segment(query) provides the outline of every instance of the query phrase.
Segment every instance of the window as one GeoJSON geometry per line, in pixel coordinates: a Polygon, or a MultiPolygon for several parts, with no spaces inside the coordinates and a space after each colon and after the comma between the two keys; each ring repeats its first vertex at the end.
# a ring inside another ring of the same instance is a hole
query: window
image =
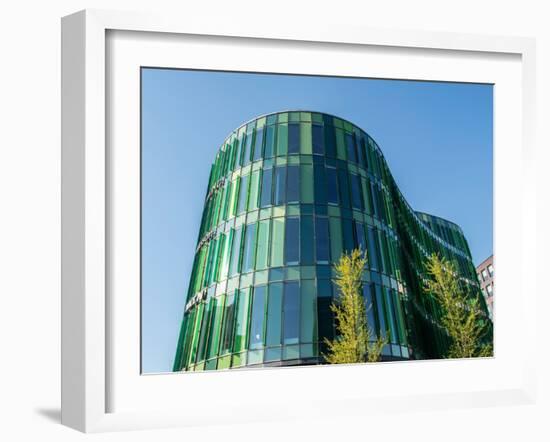
{"type": "Polygon", "coordinates": [[[238,214],[246,210],[246,206],[248,194],[249,175],[244,175],[246,176],[241,177],[240,186],[240,191],[237,209],[237,214],[238,214]]]}
{"type": "Polygon", "coordinates": [[[491,284],[486,287],[486,288],[488,295],[491,296],[493,295],[493,288],[492,284],[491,284]]]}
{"type": "Polygon", "coordinates": [[[207,354],[207,358],[209,359],[216,356],[218,352],[219,341],[220,335],[220,328],[222,316],[223,306],[223,297],[218,298],[211,298],[211,300],[214,304],[212,312],[212,317],[210,323],[209,338],[207,354]]]}
{"type": "Polygon", "coordinates": [[[261,200],[261,207],[263,208],[271,205],[272,181],[272,173],[273,169],[264,169],[263,172],[262,177],[261,200]]]}
{"type": "MultiPolygon", "coordinates": [[[[363,296],[365,304],[365,308],[367,315],[367,323],[373,333],[376,333],[377,329],[375,315],[374,305],[372,293],[371,288],[368,284],[364,284],[362,289],[363,291],[363,296]]],[[[376,336],[371,336],[371,340],[375,340],[376,336]]]]}
{"type": "Polygon", "coordinates": [[[283,337],[285,345],[298,343],[299,337],[298,335],[299,331],[299,284],[296,282],[287,282],[284,286],[283,324],[284,326],[283,337]]]}
{"type": "Polygon", "coordinates": [[[283,265],[283,256],[284,234],[284,218],[274,218],[272,221],[272,227],[271,250],[271,267],[277,267],[283,265]]]}
{"type": "Polygon", "coordinates": [[[285,203],[285,195],[286,167],[277,167],[273,170],[275,171],[274,182],[274,192],[273,197],[274,201],[274,205],[281,205],[285,203]]]}
{"type": "Polygon", "coordinates": [[[268,257],[269,239],[269,235],[270,219],[266,220],[259,221],[258,235],[257,244],[256,269],[259,270],[267,268],[268,257]]]}
{"type": "Polygon", "coordinates": [[[233,334],[233,330],[235,311],[235,294],[231,293],[226,296],[226,300],[224,310],[221,341],[221,349],[220,354],[224,354],[229,353],[232,347],[233,334]]]}
{"type": "Polygon", "coordinates": [[[266,286],[255,287],[254,291],[251,316],[250,339],[249,348],[254,349],[263,348],[264,335],[266,294],[266,286]]]}
{"type": "Polygon", "coordinates": [[[242,266],[242,273],[248,273],[254,269],[254,254],[256,250],[255,244],[256,224],[250,224],[246,226],[246,231],[244,241],[243,253],[242,266]]]}
{"type": "Polygon", "coordinates": [[[378,242],[376,233],[373,228],[369,227],[368,230],[368,239],[367,243],[368,251],[368,257],[369,265],[370,269],[375,270],[379,270],[378,250],[377,249],[378,242]]]}
{"type": "Polygon", "coordinates": [[[486,269],[483,269],[482,272],[482,278],[484,282],[488,277],[488,274],[486,269]]]}
{"type": "Polygon", "coordinates": [[[316,301],[315,282],[312,280],[305,280],[301,282],[300,295],[300,341],[303,343],[309,343],[317,340],[317,310],[316,301]]]}
{"type": "Polygon", "coordinates": [[[252,135],[252,130],[249,130],[246,134],[245,143],[245,147],[243,157],[243,166],[245,166],[250,163],[251,159],[251,151],[253,138],[252,135]]]}
{"type": "Polygon", "coordinates": [[[332,122],[325,121],[324,130],[324,136],[326,155],[329,158],[336,158],[335,132],[333,125],[332,127],[332,122]]]}
{"type": "Polygon", "coordinates": [[[233,241],[231,257],[230,270],[230,275],[232,276],[238,273],[239,269],[240,248],[241,242],[242,231],[242,227],[240,227],[234,231],[233,236],[233,241]]]}
{"type": "Polygon", "coordinates": [[[304,204],[312,204],[314,201],[314,194],[313,171],[313,165],[302,165],[300,168],[301,172],[300,185],[301,193],[301,197],[300,201],[304,204]]]}
{"type": "Polygon", "coordinates": [[[312,125],[312,142],[313,154],[323,155],[324,153],[323,138],[323,127],[320,125],[313,124],[315,125],[312,125]]]}
{"type": "Polygon", "coordinates": [[[384,311],[384,302],[382,297],[381,288],[378,284],[372,284],[371,289],[375,294],[376,304],[376,308],[378,315],[379,327],[379,331],[378,335],[385,338],[387,333],[387,329],[385,316],[384,311]]]}
{"type": "Polygon", "coordinates": [[[270,158],[274,156],[275,138],[275,126],[270,125],[272,126],[267,126],[265,137],[265,145],[264,158],[270,158]]]}
{"type": "Polygon", "coordinates": [[[288,176],[287,177],[287,202],[291,203],[292,202],[300,202],[300,170],[299,166],[288,166],[287,171],[288,176]]]}
{"type": "Polygon", "coordinates": [[[489,264],[488,269],[488,271],[491,277],[493,277],[494,269],[493,270],[493,265],[491,264],[489,264]]]}
{"type": "Polygon", "coordinates": [[[362,210],[362,199],[361,192],[360,177],[352,173],[350,176],[351,183],[352,197],[352,207],[356,209],[362,210]]]}
{"type": "Polygon", "coordinates": [[[233,352],[240,352],[246,348],[247,334],[249,317],[248,313],[249,307],[249,289],[242,290],[239,290],[239,294],[237,304],[237,309],[235,327],[235,335],[233,352]]]}
{"type": "Polygon", "coordinates": [[[342,221],[343,230],[344,244],[344,250],[349,253],[353,250],[354,246],[354,240],[352,220],[347,218],[343,218],[342,221]]]}
{"type": "Polygon", "coordinates": [[[327,190],[327,197],[328,203],[337,204],[339,203],[338,192],[337,178],[337,174],[336,169],[330,168],[326,168],[327,190]]]}
{"type": "Polygon", "coordinates": [[[267,312],[266,343],[266,346],[277,346],[281,344],[281,331],[282,309],[283,287],[283,283],[273,283],[269,285],[267,312]]]}
{"type": "Polygon", "coordinates": [[[315,244],[316,258],[317,262],[324,263],[328,263],[329,259],[329,237],[328,218],[316,217],[315,220],[315,244]]]}
{"type": "Polygon", "coordinates": [[[300,219],[300,263],[303,265],[311,265],[314,263],[314,259],[313,254],[314,254],[313,223],[313,216],[302,216],[300,219]]]}
{"type": "Polygon", "coordinates": [[[300,254],[299,246],[300,242],[299,233],[299,218],[286,218],[285,241],[285,264],[299,264],[299,252],[300,254]]]}
{"type": "Polygon", "coordinates": [[[259,175],[261,171],[257,170],[252,173],[251,178],[249,194],[248,210],[254,210],[258,208],[258,204],[259,182],[259,175]]]}
{"type": "Polygon", "coordinates": [[[355,221],[354,222],[355,226],[356,246],[363,252],[366,250],[365,233],[363,224],[359,222],[355,221]]]}
{"type": "Polygon", "coordinates": [[[325,167],[321,164],[314,164],[314,181],[316,184],[314,187],[315,204],[319,204],[323,205],[327,204],[327,184],[325,176],[325,167]]]}
{"type": "Polygon", "coordinates": [[[340,192],[339,193],[341,204],[344,208],[350,208],[350,195],[348,181],[348,174],[346,169],[338,169],[338,180],[339,188],[340,192]]]}
{"type": "Polygon", "coordinates": [[[342,232],[340,218],[331,217],[329,219],[331,256],[332,262],[336,262],[339,260],[342,253],[343,242],[342,237],[342,232]]]}
{"type": "Polygon", "coordinates": [[[286,156],[288,148],[288,124],[279,124],[277,132],[277,156],[286,156]]]}
{"type": "Polygon", "coordinates": [[[353,134],[347,133],[345,135],[345,140],[347,152],[348,160],[357,163],[357,158],[355,144],[354,138],[353,134]]]}
{"type": "Polygon", "coordinates": [[[288,124],[288,154],[298,154],[300,149],[300,124],[288,124]]]}
{"type": "Polygon", "coordinates": [[[254,161],[259,160],[262,156],[263,140],[264,128],[262,127],[258,129],[257,128],[255,135],[255,141],[254,152],[253,157],[254,161]]]}

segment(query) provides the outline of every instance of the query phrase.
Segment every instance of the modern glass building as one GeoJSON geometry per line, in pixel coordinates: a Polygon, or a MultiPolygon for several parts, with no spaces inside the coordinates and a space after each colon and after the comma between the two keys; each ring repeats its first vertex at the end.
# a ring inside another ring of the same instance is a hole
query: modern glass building
{"type": "Polygon", "coordinates": [[[232,132],[222,144],[212,166],[173,371],[209,370],[245,367],[323,364],[324,338],[334,338],[335,326],[330,305],[338,294],[332,281],[334,264],[344,252],[359,247],[367,252],[368,268],[364,274],[363,294],[367,307],[368,323],[375,333],[386,336],[389,342],[383,351],[383,360],[442,358],[450,344],[447,334],[436,324],[440,313],[438,306],[422,293],[422,275],[424,258],[434,251],[457,263],[463,288],[479,299],[487,313],[467,242],[459,226],[438,217],[414,211],[403,197],[376,142],[361,129],[349,122],[331,115],[313,112],[291,111],[265,115],[248,122],[232,132]]]}

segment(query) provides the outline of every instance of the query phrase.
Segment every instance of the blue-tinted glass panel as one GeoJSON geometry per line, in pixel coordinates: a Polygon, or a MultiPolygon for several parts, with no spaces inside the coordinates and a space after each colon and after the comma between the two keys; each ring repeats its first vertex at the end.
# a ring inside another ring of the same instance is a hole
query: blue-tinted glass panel
{"type": "Polygon", "coordinates": [[[339,203],[338,192],[337,178],[337,174],[336,169],[330,168],[326,168],[327,195],[328,203],[337,204],[339,203]]]}
{"type": "Polygon", "coordinates": [[[347,153],[348,160],[357,163],[357,158],[355,146],[355,142],[353,134],[346,133],[345,138],[347,153]]]}
{"type": "Polygon", "coordinates": [[[286,199],[288,203],[295,202],[300,202],[300,166],[288,166],[287,171],[288,176],[287,177],[287,192],[286,199]]]}
{"type": "Polygon", "coordinates": [[[264,340],[265,313],[266,299],[266,286],[259,286],[254,289],[252,309],[251,315],[250,336],[249,349],[255,349],[262,348],[264,340]]]}
{"type": "Polygon", "coordinates": [[[251,159],[252,142],[253,140],[252,132],[248,132],[246,135],[245,142],[245,147],[243,157],[243,165],[246,165],[250,163],[251,159]]]}
{"type": "Polygon", "coordinates": [[[354,221],[355,226],[356,240],[356,246],[362,250],[362,251],[366,251],[366,246],[365,235],[364,226],[361,222],[354,221]]]}
{"type": "Polygon", "coordinates": [[[316,258],[317,262],[325,263],[329,261],[329,252],[330,248],[329,239],[329,229],[328,218],[316,217],[315,220],[315,226],[316,258]]]}
{"type": "Polygon", "coordinates": [[[351,252],[354,248],[354,240],[352,220],[351,219],[343,218],[342,221],[343,232],[344,246],[344,251],[351,252]]]}
{"type": "Polygon", "coordinates": [[[351,183],[352,197],[352,207],[356,209],[362,210],[362,197],[361,192],[360,177],[352,173],[350,176],[351,183]]]}
{"type": "Polygon", "coordinates": [[[267,318],[266,341],[266,346],[273,346],[281,344],[282,316],[283,285],[282,283],[272,283],[269,285],[267,318]]]}
{"type": "Polygon", "coordinates": [[[333,125],[332,127],[332,122],[328,123],[325,120],[324,131],[324,138],[326,154],[327,158],[336,158],[336,152],[335,131],[333,125]]]}
{"type": "Polygon", "coordinates": [[[285,264],[295,264],[299,263],[299,246],[300,242],[299,233],[299,218],[287,218],[285,225],[285,264]]]}
{"type": "Polygon", "coordinates": [[[286,167],[277,167],[273,170],[275,171],[274,184],[274,192],[273,197],[274,205],[280,205],[284,204],[286,200],[285,196],[286,178],[286,167]]]}
{"type": "Polygon", "coordinates": [[[372,340],[376,339],[377,330],[378,328],[376,323],[373,296],[370,285],[366,284],[362,288],[363,292],[363,296],[365,304],[365,308],[367,315],[367,320],[368,326],[371,331],[371,338],[372,340]]]}
{"type": "Polygon", "coordinates": [[[314,245],[313,216],[302,216],[300,220],[300,261],[302,265],[310,265],[314,263],[314,245]]]}
{"type": "Polygon", "coordinates": [[[288,124],[288,154],[295,154],[299,153],[300,147],[300,124],[288,124]]]}
{"type": "Polygon", "coordinates": [[[255,135],[254,150],[253,157],[254,161],[258,160],[263,157],[262,156],[263,144],[263,139],[264,129],[263,127],[257,130],[256,129],[255,135]]]}
{"type": "Polygon", "coordinates": [[[262,175],[261,201],[261,207],[263,208],[271,205],[272,199],[271,201],[272,189],[272,175],[273,169],[264,169],[262,175]]]}
{"type": "Polygon", "coordinates": [[[299,286],[298,282],[285,282],[284,296],[283,317],[284,330],[283,333],[284,343],[285,345],[298,343],[299,337],[299,286]]]}
{"type": "Polygon", "coordinates": [[[315,185],[314,188],[314,192],[315,204],[327,204],[327,185],[325,173],[325,167],[321,164],[314,164],[314,181],[315,185]]]}
{"type": "Polygon", "coordinates": [[[323,155],[324,153],[323,136],[323,126],[314,124],[313,126],[312,124],[312,143],[313,153],[316,154],[323,155]]]}
{"type": "Polygon", "coordinates": [[[350,195],[348,181],[348,175],[347,170],[343,169],[338,169],[338,174],[339,194],[341,201],[342,207],[346,208],[350,208],[350,195]]]}

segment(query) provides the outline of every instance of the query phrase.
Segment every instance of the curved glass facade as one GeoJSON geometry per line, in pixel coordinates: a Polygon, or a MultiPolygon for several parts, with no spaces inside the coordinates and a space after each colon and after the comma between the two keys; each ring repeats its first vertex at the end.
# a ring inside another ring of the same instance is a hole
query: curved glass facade
{"type": "Polygon", "coordinates": [[[367,251],[368,267],[364,274],[363,295],[368,306],[367,319],[372,330],[387,337],[388,343],[383,352],[383,360],[442,358],[451,342],[436,322],[441,312],[422,292],[422,270],[425,257],[434,251],[457,263],[463,288],[479,299],[487,314],[467,242],[459,226],[441,218],[414,211],[403,197],[376,142],[360,128],[335,116],[312,112],[295,111],[275,113],[257,118],[236,129],[223,143],[212,166],[174,366],[174,370],[209,370],[251,366],[322,364],[323,338],[334,338],[334,321],[329,306],[337,295],[332,280],[332,267],[344,251],[359,247],[367,251]]]}

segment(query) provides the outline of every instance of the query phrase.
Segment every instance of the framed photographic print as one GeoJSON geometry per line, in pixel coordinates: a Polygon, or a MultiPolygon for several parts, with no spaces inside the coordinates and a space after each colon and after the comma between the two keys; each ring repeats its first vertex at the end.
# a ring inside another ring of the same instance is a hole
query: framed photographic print
{"type": "Polygon", "coordinates": [[[534,182],[528,173],[533,150],[534,43],[529,39],[336,28],[323,31],[313,29],[225,27],[198,21],[176,22],[167,17],[88,10],[63,18],[62,351],[62,422],[83,432],[285,419],[364,414],[369,412],[529,403],[534,395],[534,368],[528,354],[534,350],[534,323],[527,313],[536,291],[526,274],[525,257],[535,246],[530,198],[534,182]],[[514,352],[521,341],[526,351],[522,360],[514,352]]]}

